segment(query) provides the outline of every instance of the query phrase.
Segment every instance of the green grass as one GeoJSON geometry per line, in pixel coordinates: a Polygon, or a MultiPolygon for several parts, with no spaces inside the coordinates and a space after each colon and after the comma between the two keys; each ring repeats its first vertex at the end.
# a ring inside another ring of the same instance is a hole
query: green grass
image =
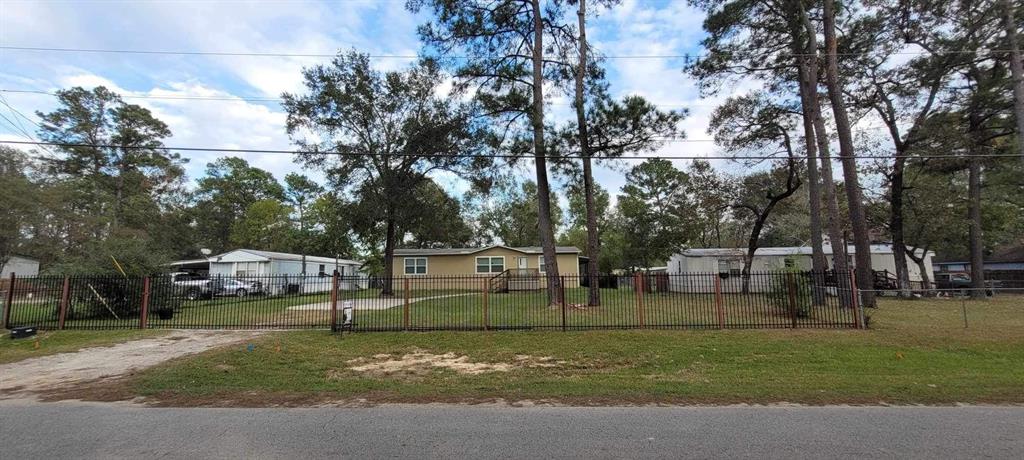
{"type": "Polygon", "coordinates": [[[73,352],[85,347],[107,346],[131,340],[162,335],[164,331],[117,330],[113,331],[40,331],[37,336],[14,340],[10,339],[6,331],[0,329],[4,333],[4,337],[0,338],[0,364],[9,363],[31,358],[67,352],[73,352]]]}
{"type": "MultiPolygon", "coordinates": [[[[660,293],[643,294],[642,309],[638,309],[636,293],[628,289],[601,289],[602,306],[595,308],[587,308],[587,288],[565,289],[567,303],[573,305],[565,311],[564,322],[566,328],[611,327],[666,327],[717,328],[721,322],[726,328],[759,327],[789,327],[793,318],[784,306],[773,304],[764,293],[748,295],[730,294],[723,295],[721,319],[718,315],[714,294],[660,293]]],[[[473,329],[496,328],[561,328],[564,314],[560,308],[549,308],[545,291],[487,294],[487,313],[485,319],[483,294],[475,293],[410,303],[408,329],[419,330],[438,328],[473,329]]],[[[403,308],[397,307],[384,310],[355,311],[356,328],[375,330],[383,329],[400,330],[406,328],[403,308]]],[[[837,299],[829,298],[830,307],[811,309],[809,315],[796,318],[799,325],[808,326],[814,324],[839,327],[853,326],[852,311],[837,309],[837,299]]]]}
{"type": "MultiPolygon", "coordinates": [[[[719,319],[714,296],[710,294],[648,293],[643,296],[642,309],[638,308],[636,293],[630,289],[601,289],[602,306],[598,308],[579,308],[587,299],[587,288],[570,288],[565,290],[567,302],[573,306],[566,309],[563,322],[567,328],[602,327],[635,327],[641,325],[656,327],[719,327],[719,320],[727,327],[788,327],[791,320],[790,312],[761,293],[746,296],[729,294],[723,296],[722,315],[719,319]]],[[[452,289],[410,290],[408,298],[450,296],[410,303],[408,324],[402,306],[385,309],[357,309],[355,322],[358,329],[385,330],[452,328],[457,329],[512,328],[561,328],[563,323],[562,310],[549,308],[546,291],[534,291],[485,294],[475,291],[452,289]]],[[[171,320],[161,320],[154,314],[148,315],[151,328],[211,327],[243,328],[260,327],[328,328],[331,314],[327,309],[298,311],[288,308],[308,304],[326,304],[329,300],[329,292],[308,295],[227,297],[184,302],[171,320]]],[[[57,299],[41,298],[16,303],[11,324],[56,328],[57,299]]],[[[115,319],[78,318],[73,305],[64,327],[68,329],[131,328],[138,326],[138,317],[115,319]]],[[[812,310],[808,316],[797,318],[800,325],[822,324],[844,327],[854,323],[850,311],[832,307],[812,310]]],[[[347,299],[365,303],[381,297],[378,289],[339,292],[339,309],[347,299]]],[[[399,289],[392,298],[401,301],[407,295],[399,289]]]]}
{"type": "Polygon", "coordinates": [[[959,300],[908,301],[883,300],[879,309],[871,312],[872,330],[727,330],[653,331],[372,333],[336,335],[317,331],[268,334],[258,340],[252,353],[239,345],[181,359],[142,372],[129,382],[131,391],[171,405],[241,405],[306,404],[334,400],[385,402],[536,400],[579,404],[789,402],[815,404],[838,403],[1023,403],[1024,395],[1024,297],[1003,297],[967,305],[969,327],[964,329],[959,300]],[[375,355],[388,354],[395,358],[419,349],[441,354],[450,352],[478,363],[516,363],[518,354],[564,362],[555,367],[515,368],[509,371],[467,375],[444,369],[413,369],[398,374],[368,375],[352,370],[350,360],[376,361],[375,355]]]}

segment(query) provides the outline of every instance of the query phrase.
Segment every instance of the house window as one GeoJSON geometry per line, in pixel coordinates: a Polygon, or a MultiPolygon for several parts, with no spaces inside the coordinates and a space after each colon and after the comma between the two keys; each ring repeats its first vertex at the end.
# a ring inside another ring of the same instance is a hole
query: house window
{"type": "Polygon", "coordinates": [[[259,267],[259,262],[239,262],[235,264],[235,272],[236,276],[243,277],[250,276],[254,276],[258,275],[259,267]]]}
{"type": "Polygon", "coordinates": [[[414,275],[427,274],[427,258],[404,258],[404,273],[407,275],[414,275]]]}
{"type": "Polygon", "coordinates": [[[538,257],[538,262],[539,272],[541,273],[545,273],[546,271],[546,266],[544,260],[544,256],[542,255],[538,257]]]}
{"type": "Polygon", "coordinates": [[[727,274],[730,276],[737,276],[741,274],[741,268],[740,261],[736,259],[718,259],[718,270],[720,274],[727,274]]]}
{"type": "Polygon", "coordinates": [[[325,264],[319,264],[318,271],[318,276],[323,277],[327,276],[326,275],[326,273],[325,268],[326,270],[325,264]]]}
{"type": "Polygon", "coordinates": [[[489,273],[500,273],[505,270],[504,263],[504,257],[476,257],[476,273],[480,274],[489,273]]]}

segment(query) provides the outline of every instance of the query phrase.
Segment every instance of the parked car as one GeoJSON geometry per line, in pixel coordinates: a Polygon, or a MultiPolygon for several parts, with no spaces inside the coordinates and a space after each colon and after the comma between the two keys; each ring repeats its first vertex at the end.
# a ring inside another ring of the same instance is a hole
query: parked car
{"type": "Polygon", "coordinates": [[[187,300],[197,300],[203,298],[210,298],[212,294],[211,284],[209,280],[201,275],[193,273],[183,272],[176,272],[170,274],[173,283],[184,295],[187,300]]]}
{"type": "Polygon", "coordinates": [[[245,297],[249,295],[264,294],[264,289],[262,283],[258,281],[252,281],[229,278],[215,278],[212,282],[212,291],[215,296],[228,296],[245,297]]]}
{"type": "MultiPolygon", "coordinates": [[[[957,273],[939,273],[935,274],[935,284],[938,289],[943,290],[960,290],[960,295],[968,295],[972,286],[972,277],[967,273],[955,272],[957,273]]],[[[994,290],[1001,284],[997,281],[985,281],[986,295],[990,296],[994,295],[994,290]]]]}

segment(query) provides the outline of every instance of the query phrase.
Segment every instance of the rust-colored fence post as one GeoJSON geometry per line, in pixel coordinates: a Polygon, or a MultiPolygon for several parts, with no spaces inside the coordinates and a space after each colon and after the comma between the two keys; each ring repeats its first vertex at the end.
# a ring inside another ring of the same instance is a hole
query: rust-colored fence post
{"type": "Polygon", "coordinates": [[[489,325],[488,305],[489,285],[489,281],[486,277],[482,281],[482,305],[483,309],[482,313],[483,329],[488,331],[489,325]]]}
{"type": "Polygon", "coordinates": [[[642,274],[638,272],[634,276],[634,285],[636,296],[636,314],[638,323],[640,328],[644,328],[645,326],[644,304],[643,300],[644,286],[643,284],[645,281],[642,274]]]}
{"type": "Polygon", "coordinates": [[[714,286],[715,302],[719,329],[725,329],[725,315],[723,297],[721,287],[721,279],[719,275],[714,275],[714,286]]]}
{"type": "Polygon", "coordinates": [[[13,271],[10,275],[9,286],[6,294],[2,320],[2,325],[4,329],[10,329],[10,323],[11,311],[13,308],[13,302],[16,276],[13,271]]]}
{"type": "Polygon", "coordinates": [[[403,313],[403,330],[408,330],[410,321],[410,284],[408,278],[403,278],[403,296],[404,300],[403,313]]]}
{"type": "Polygon", "coordinates": [[[70,289],[70,280],[69,276],[65,275],[63,283],[61,297],[59,305],[58,322],[58,329],[60,330],[64,329],[67,311],[69,305],[70,289]]]}
{"type": "Polygon", "coordinates": [[[337,324],[337,305],[338,301],[339,279],[338,272],[336,269],[332,275],[332,285],[330,295],[330,314],[331,332],[337,332],[338,329],[337,324]]]}
{"type": "Polygon", "coordinates": [[[850,280],[851,300],[852,315],[854,320],[854,329],[861,329],[862,322],[860,316],[861,312],[860,308],[860,304],[856,282],[855,272],[851,270],[848,275],[850,280]]]}
{"type": "Polygon", "coordinates": [[[797,326],[797,303],[796,286],[793,278],[793,274],[792,272],[785,273],[788,296],[788,301],[791,318],[791,327],[796,328],[797,326]]]}
{"type": "Polygon", "coordinates": [[[140,321],[139,325],[140,329],[146,329],[148,326],[148,315],[151,287],[151,281],[150,277],[145,277],[143,280],[143,289],[140,310],[140,321]]]}
{"type": "Polygon", "coordinates": [[[566,312],[567,304],[565,294],[565,277],[561,275],[560,280],[560,287],[561,309],[561,324],[563,332],[567,330],[566,317],[566,312]]]}

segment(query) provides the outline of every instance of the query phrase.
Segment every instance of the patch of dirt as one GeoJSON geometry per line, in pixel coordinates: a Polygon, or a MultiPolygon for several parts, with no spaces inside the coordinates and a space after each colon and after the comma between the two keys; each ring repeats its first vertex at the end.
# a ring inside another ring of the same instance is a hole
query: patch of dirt
{"type": "Polygon", "coordinates": [[[701,361],[697,361],[674,373],[670,374],[658,374],[644,375],[643,377],[649,380],[658,381],[674,382],[692,384],[703,384],[710,383],[711,379],[706,375],[711,366],[701,361]]]}
{"type": "MultiPolygon", "coordinates": [[[[448,369],[460,374],[473,375],[495,372],[507,372],[514,369],[542,367],[546,368],[557,367],[568,362],[558,361],[551,357],[535,357],[527,355],[516,355],[513,362],[473,362],[465,355],[460,356],[452,352],[441,354],[435,354],[426,350],[416,349],[411,353],[396,357],[390,354],[377,354],[370,358],[357,358],[346,362],[349,366],[347,370],[374,376],[416,377],[426,375],[436,369],[448,369]]],[[[327,372],[327,379],[339,379],[345,374],[343,370],[333,369],[327,372]]]]}
{"type": "Polygon", "coordinates": [[[214,348],[240,342],[258,336],[259,332],[215,331],[175,331],[168,335],[156,338],[129,341],[111,346],[85,348],[78,351],[34,358],[7,364],[0,365],[0,399],[9,399],[51,395],[73,394],[76,390],[105,392],[103,382],[130,375],[136,371],[179,357],[198,353],[214,348]]]}

